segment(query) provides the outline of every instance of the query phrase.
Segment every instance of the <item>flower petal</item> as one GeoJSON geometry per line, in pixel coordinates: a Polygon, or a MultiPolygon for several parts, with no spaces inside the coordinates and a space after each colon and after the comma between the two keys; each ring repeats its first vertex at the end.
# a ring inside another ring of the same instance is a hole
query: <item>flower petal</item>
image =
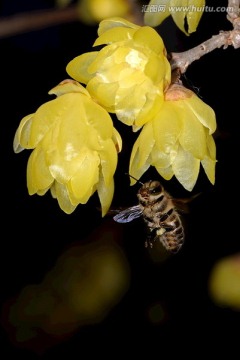
{"type": "Polygon", "coordinates": [[[172,168],[176,177],[186,190],[191,191],[193,188],[197,180],[199,172],[200,164],[200,160],[195,158],[194,158],[192,154],[186,151],[179,146],[178,152],[172,165],[172,168]]]}
{"type": "Polygon", "coordinates": [[[29,146],[29,140],[32,122],[32,121],[34,114],[31,114],[26,116],[22,119],[16,132],[15,135],[13,143],[13,148],[15,153],[18,153],[25,149],[33,148],[29,146]]]}
{"type": "Polygon", "coordinates": [[[68,63],[67,67],[66,68],[67,73],[74,79],[82,83],[86,84],[92,79],[93,75],[88,71],[89,67],[94,60],[95,60],[98,54],[98,51],[94,52],[88,52],[76,57],[68,63]]]}
{"type": "Polygon", "coordinates": [[[112,180],[114,174],[116,169],[117,163],[117,152],[113,142],[111,139],[108,139],[103,142],[102,146],[102,150],[99,151],[99,155],[101,160],[101,165],[103,177],[105,182],[106,186],[108,186],[112,180]]]}
{"type": "Polygon", "coordinates": [[[101,205],[102,209],[102,216],[105,216],[107,213],[109,209],[113,198],[114,190],[114,182],[112,177],[112,179],[108,186],[106,186],[105,182],[102,175],[101,174],[97,185],[97,190],[101,205]]]}
{"type": "Polygon", "coordinates": [[[117,152],[121,152],[122,148],[122,139],[120,135],[116,129],[114,128],[113,127],[113,132],[112,139],[116,148],[117,152]]]}
{"type": "Polygon", "coordinates": [[[216,161],[216,146],[214,141],[213,136],[212,136],[208,134],[207,133],[206,141],[207,139],[207,144],[208,154],[211,159],[215,161],[216,161]]]}
{"type": "Polygon", "coordinates": [[[59,206],[65,213],[70,214],[76,209],[76,206],[75,206],[71,203],[66,185],[61,184],[55,181],[53,187],[54,185],[54,189],[52,193],[54,192],[56,198],[58,202],[59,206]]]}
{"type": "Polygon", "coordinates": [[[172,178],[174,174],[173,170],[171,166],[165,168],[157,167],[156,165],[156,169],[161,176],[166,180],[171,180],[171,178],[172,178]]]}
{"type": "MultiPolygon", "coordinates": [[[[151,163],[150,158],[150,152],[153,145],[151,141],[155,142],[154,137],[150,138],[150,144],[147,148],[147,152],[144,146],[143,149],[140,149],[140,143],[142,144],[144,141],[144,139],[140,140],[140,138],[142,134],[140,134],[133,146],[133,148],[131,154],[129,168],[129,174],[138,180],[145,172],[150,167],[151,163]],[[143,151],[143,153],[140,152],[143,151]],[[145,163],[144,161],[145,158],[145,163]],[[141,167],[140,165],[141,162],[141,167]]],[[[131,185],[135,184],[136,182],[137,181],[132,178],[130,178],[131,185]]],[[[146,134],[147,136],[148,131],[147,129],[146,134]]]]}
{"type": "Polygon", "coordinates": [[[36,193],[40,190],[44,190],[49,188],[52,183],[53,183],[54,179],[51,174],[46,163],[45,157],[42,149],[39,145],[36,149],[34,149],[29,158],[27,168],[27,185],[29,194],[32,195],[36,193]]]}
{"type": "Polygon", "coordinates": [[[194,113],[196,117],[200,122],[203,125],[209,129],[209,134],[212,134],[216,129],[216,119],[215,114],[212,108],[201,100],[198,96],[194,94],[192,97],[185,99],[187,100],[182,100],[185,105],[190,111],[194,113]]]}
{"type": "Polygon", "coordinates": [[[198,25],[204,11],[205,0],[188,0],[188,3],[189,9],[192,9],[192,11],[189,10],[187,13],[188,33],[190,34],[196,31],[198,25]],[[197,8],[197,12],[196,10],[197,8]]]}
{"type": "Polygon", "coordinates": [[[179,0],[170,0],[170,2],[172,9],[176,9],[176,11],[171,11],[171,14],[173,19],[175,23],[179,28],[179,29],[187,35],[187,33],[185,29],[185,18],[187,14],[187,10],[188,0],[181,0],[181,4],[182,10],[179,11],[179,0]]]}
{"type": "Polygon", "coordinates": [[[151,165],[155,166],[157,168],[166,168],[170,166],[171,164],[171,159],[170,155],[165,153],[165,152],[160,151],[155,145],[152,150],[151,155],[151,165]]]}
{"type": "Polygon", "coordinates": [[[139,26],[125,19],[118,17],[111,17],[113,18],[103,20],[99,25],[98,32],[99,37],[101,35],[105,32],[112,28],[119,27],[124,27],[128,28],[137,29],[139,28],[139,26]]]}
{"type": "Polygon", "coordinates": [[[99,36],[94,43],[93,47],[94,46],[96,46],[106,44],[112,44],[110,43],[125,41],[131,39],[136,31],[135,29],[124,27],[115,27],[106,31],[99,36]]]}
{"type": "MultiPolygon", "coordinates": [[[[99,105],[90,99],[86,97],[87,98],[82,98],[83,105],[84,107],[84,111],[81,116],[85,115],[86,122],[90,128],[90,131],[93,132],[92,129],[96,130],[97,134],[103,139],[106,139],[111,138],[113,129],[113,125],[112,120],[108,112],[99,105]]],[[[81,114],[80,112],[78,116],[81,114]]]]}
{"type": "MultiPolygon", "coordinates": [[[[206,155],[207,151],[206,140],[206,134],[203,125],[199,122],[194,113],[187,110],[183,107],[180,106],[178,110],[179,114],[179,118],[181,115],[182,123],[182,131],[179,137],[179,141],[184,150],[189,152],[195,157],[202,160],[206,155]]],[[[182,105],[180,100],[178,105],[182,105]]],[[[179,102],[175,102],[176,104],[179,102]]]]}
{"type": "Polygon", "coordinates": [[[132,178],[132,177],[137,178],[135,179],[140,179],[143,174],[147,171],[151,164],[151,163],[150,159],[146,159],[148,160],[140,167],[138,166],[139,162],[139,149],[138,149],[135,157],[131,162],[129,169],[129,173],[131,176],[130,181],[131,185],[134,185],[136,182],[136,180],[132,178]]]}
{"type": "Polygon", "coordinates": [[[169,5],[169,0],[151,0],[147,6],[160,6],[160,10],[161,9],[165,11],[158,11],[154,12],[150,11],[146,11],[144,15],[144,22],[145,24],[150,26],[155,27],[161,24],[171,13],[170,13],[168,5],[169,5]]]}
{"type": "Polygon", "coordinates": [[[201,163],[208,178],[210,182],[214,185],[215,181],[215,173],[216,161],[211,159],[212,158],[206,157],[201,161],[201,163]]]}
{"type": "Polygon", "coordinates": [[[100,162],[99,155],[95,152],[89,152],[91,151],[85,153],[80,166],[78,165],[77,171],[70,181],[68,185],[69,193],[71,199],[71,192],[74,196],[78,201],[80,203],[86,203],[91,195],[92,195],[92,191],[94,186],[98,181],[99,177],[99,166],[100,162]]]}
{"type": "Polygon", "coordinates": [[[55,94],[56,96],[60,96],[65,94],[74,92],[79,93],[80,93],[89,97],[90,97],[90,95],[86,89],[80,84],[76,81],[70,79],[66,79],[60,83],[48,92],[48,94],[55,94]]]}
{"type": "Polygon", "coordinates": [[[179,137],[182,130],[182,123],[179,112],[176,111],[174,104],[175,102],[165,101],[159,112],[159,114],[154,118],[153,122],[153,126],[154,136],[156,140],[156,145],[159,150],[168,154],[172,148],[177,142],[179,137]]]}
{"type": "Polygon", "coordinates": [[[133,39],[135,43],[139,46],[140,45],[144,47],[150,48],[151,50],[157,54],[162,54],[165,49],[165,47],[162,39],[156,31],[151,27],[147,26],[143,26],[138,29],[133,35],[133,39]]]}

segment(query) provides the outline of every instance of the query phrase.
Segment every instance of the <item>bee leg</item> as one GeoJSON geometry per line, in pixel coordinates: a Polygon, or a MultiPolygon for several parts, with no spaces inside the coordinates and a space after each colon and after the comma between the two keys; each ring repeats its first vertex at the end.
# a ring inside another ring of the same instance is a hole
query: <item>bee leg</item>
{"type": "Polygon", "coordinates": [[[152,228],[148,228],[148,232],[146,241],[145,242],[145,246],[147,249],[148,245],[151,249],[153,246],[154,241],[155,243],[156,237],[156,229],[152,228]]]}

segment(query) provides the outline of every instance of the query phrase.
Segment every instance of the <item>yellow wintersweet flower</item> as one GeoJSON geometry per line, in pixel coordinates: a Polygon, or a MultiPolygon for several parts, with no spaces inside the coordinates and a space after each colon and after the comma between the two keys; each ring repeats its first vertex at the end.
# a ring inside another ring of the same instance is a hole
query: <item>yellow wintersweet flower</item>
{"type": "Polygon", "coordinates": [[[91,52],[80,55],[71,61],[67,66],[67,71],[70,76],[76,80],[87,85],[87,89],[93,98],[108,111],[116,114],[119,120],[128,125],[133,125],[136,130],[151,119],[160,109],[164,99],[164,91],[170,83],[171,72],[170,65],[166,57],[166,51],[162,39],[155,30],[148,26],[141,27],[121,18],[112,18],[101,22],[98,31],[99,36],[93,46],[108,44],[99,51],[91,52]]]}
{"type": "Polygon", "coordinates": [[[170,180],[174,174],[184,188],[191,191],[195,185],[199,172],[201,163],[206,174],[212,184],[214,184],[215,180],[216,149],[212,134],[216,128],[216,123],[214,111],[191,91],[180,85],[172,85],[166,93],[164,103],[159,112],[152,121],[145,124],[140,134],[133,147],[130,162],[130,168],[129,173],[136,178],[140,178],[145,171],[152,165],[164,179],[170,180]]]}
{"type": "Polygon", "coordinates": [[[224,307],[229,307],[236,310],[240,311],[240,254],[238,253],[232,255],[224,257],[217,261],[214,265],[211,271],[209,279],[209,292],[212,299],[217,305],[224,307]]]}
{"type": "Polygon", "coordinates": [[[130,11],[130,5],[128,0],[82,0],[78,2],[79,13],[81,20],[87,23],[98,23],[103,20],[112,17],[116,16],[125,17],[129,15],[130,11]]]}
{"type": "Polygon", "coordinates": [[[117,163],[117,149],[121,151],[121,140],[120,136],[113,126],[111,118],[106,111],[93,101],[86,89],[73,80],[65,80],[48,93],[57,95],[57,98],[46,103],[39,107],[36,112],[23,118],[16,132],[14,140],[14,149],[16,153],[24,149],[34,149],[29,158],[27,169],[27,183],[29,194],[44,195],[50,188],[52,196],[58,200],[59,205],[64,212],[69,213],[73,212],[78,204],[85,204],[93,193],[97,190],[102,208],[102,215],[106,214],[112,200],[114,189],[114,182],[113,177],[117,163]]]}
{"type": "Polygon", "coordinates": [[[187,35],[195,32],[199,23],[205,7],[205,0],[151,0],[148,5],[143,5],[144,16],[144,20],[145,24],[155,27],[162,23],[167,17],[171,15],[173,20],[180,30],[187,35]]]}

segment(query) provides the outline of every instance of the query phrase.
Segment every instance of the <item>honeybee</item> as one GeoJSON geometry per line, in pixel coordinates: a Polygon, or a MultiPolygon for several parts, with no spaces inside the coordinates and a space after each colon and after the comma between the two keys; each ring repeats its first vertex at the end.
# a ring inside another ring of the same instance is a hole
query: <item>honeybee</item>
{"type": "Polygon", "coordinates": [[[145,247],[152,246],[155,241],[159,240],[168,251],[175,253],[179,251],[183,244],[185,235],[183,225],[177,209],[179,208],[178,203],[182,202],[177,199],[173,199],[167,191],[166,192],[159,181],[151,181],[153,180],[143,183],[137,194],[139,204],[123,210],[113,217],[114,220],[119,223],[126,223],[142,216],[145,223],[146,223],[148,232],[147,238],[145,242],[145,247]]]}

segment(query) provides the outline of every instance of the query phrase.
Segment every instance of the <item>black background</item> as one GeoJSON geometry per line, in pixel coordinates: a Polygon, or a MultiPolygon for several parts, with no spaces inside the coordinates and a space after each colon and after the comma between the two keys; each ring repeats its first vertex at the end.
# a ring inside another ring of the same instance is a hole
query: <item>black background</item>
{"type": "MultiPolygon", "coordinates": [[[[218,124],[216,139],[218,160],[215,187],[209,183],[202,171],[194,191],[202,194],[191,205],[191,211],[187,218],[188,235],[184,247],[178,255],[167,257],[165,261],[154,262],[150,253],[145,249],[142,225],[140,221],[126,225],[123,229],[121,244],[129,263],[131,271],[131,282],[129,290],[123,299],[100,324],[83,328],[68,339],[46,350],[41,356],[45,358],[57,358],[60,354],[71,359],[85,354],[90,357],[97,350],[99,356],[122,354],[126,356],[132,353],[136,356],[146,350],[150,358],[170,355],[176,351],[181,355],[207,354],[212,350],[216,353],[223,350],[234,351],[239,341],[240,314],[231,310],[218,308],[211,300],[208,293],[208,282],[210,271],[217,260],[225,256],[239,252],[239,175],[239,80],[240,51],[231,48],[215,50],[190,66],[184,79],[185,84],[197,91],[199,96],[215,110],[218,124]],[[146,310],[155,301],[165,305],[166,319],[160,324],[154,325],[147,319],[146,310]]],[[[96,36],[97,26],[88,27],[79,22],[75,22],[0,40],[1,127],[1,196],[1,301],[3,305],[26,285],[39,282],[52,267],[61,253],[72,243],[84,240],[95,228],[101,230],[102,222],[112,222],[111,218],[102,220],[96,208],[98,201],[94,196],[88,205],[79,208],[70,216],[63,213],[50,195],[42,197],[28,195],[26,185],[26,164],[29,155],[27,151],[17,155],[13,153],[12,144],[15,131],[22,117],[34,111],[44,102],[51,100],[47,92],[62,80],[68,77],[65,70],[66,64],[74,57],[84,52],[91,51],[91,46],[96,36]]],[[[177,30],[170,19],[164,26],[157,28],[162,35],[169,51],[181,51],[196,45],[222,30],[230,29],[231,25],[223,13],[204,13],[196,34],[186,37],[177,30]]],[[[136,201],[136,186],[129,188],[129,180],[124,174],[127,170],[131,141],[136,137],[129,128],[117,123],[125,144],[119,160],[119,165],[116,176],[116,190],[113,206],[132,206],[136,201]]],[[[1,17],[20,12],[54,6],[53,2],[45,0],[31,1],[6,0],[0,2],[1,17]]],[[[1,332],[1,350],[6,358],[21,356],[31,359],[38,355],[28,349],[17,345],[3,326],[1,332]]],[[[189,196],[176,181],[164,182],[169,192],[176,196],[189,196]]],[[[226,1],[208,1],[209,5],[226,7],[226,1]]],[[[143,181],[158,175],[152,170],[143,176],[143,181]]]]}

